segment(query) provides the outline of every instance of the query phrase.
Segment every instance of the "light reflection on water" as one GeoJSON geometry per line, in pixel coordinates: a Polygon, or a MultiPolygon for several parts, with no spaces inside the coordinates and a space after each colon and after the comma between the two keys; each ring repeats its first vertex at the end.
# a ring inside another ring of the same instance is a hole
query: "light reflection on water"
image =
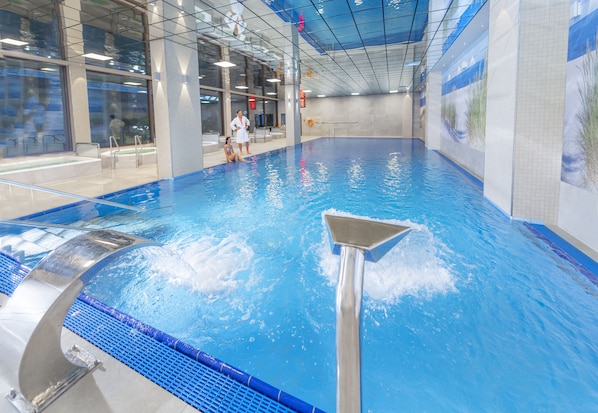
{"type": "Polygon", "coordinates": [[[585,411],[578,406],[594,406],[598,401],[597,354],[598,312],[595,287],[568,264],[532,238],[519,222],[512,222],[485,200],[479,190],[433,152],[429,152],[416,140],[321,139],[244,164],[231,165],[120,196],[117,201],[142,198],[150,211],[140,219],[129,212],[113,211],[82,219],[80,225],[110,226],[164,243],[170,257],[158,255],[121,258],[90,286],[88,293],[103,301],[327,411],[334,411],[335,375],[335,286],[339,257],[331,255],[322,214],[327,211],[385,220],[414,227],[412,232],[376,264],[366,263],[363,314],[363,407],[369,411],[454,411],[541,411],[585,411]],[[147,268],[148,262],[161,264],[159,271],[147,268]]]}

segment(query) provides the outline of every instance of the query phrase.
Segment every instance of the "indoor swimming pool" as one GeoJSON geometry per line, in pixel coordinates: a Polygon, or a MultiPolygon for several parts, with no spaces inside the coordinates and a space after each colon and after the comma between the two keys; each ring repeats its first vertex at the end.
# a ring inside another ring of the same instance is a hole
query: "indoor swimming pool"
{"type": "MultiPolygon", "coordinates": [[[[362,315],[362,412],[468,412],[595,411],[598,403],[598,296],[596,275],[561,257],[522,222],[513,221],[483,197],[481,183],[416,139],[323,138],[247,159],[251,162],[222,165],[173,180],[162,181],[112,195],[109,200],[146,208],[140,213],[87,203],[31,217],[27,219],[86,227],[111,229],[158,241],[165,246],[139,249],[110,263],[84,291],[89,295],[328,412],[335,412],[335,297],[339,258],[331,253],[323,213],[368,217],[411,227],[413,231],[376,264],[366,263],[362,315]]],[[[29,257],[31,266],[45,254],[29,257]]]]}

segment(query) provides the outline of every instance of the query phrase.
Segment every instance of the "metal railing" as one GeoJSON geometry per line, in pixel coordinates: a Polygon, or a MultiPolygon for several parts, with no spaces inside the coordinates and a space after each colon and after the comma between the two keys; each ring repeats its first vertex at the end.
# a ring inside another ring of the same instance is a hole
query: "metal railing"
{"type": "Polygon", "coordinates": [[[120,150],[120,148],[117,141],[115,137],[111,135],[109,138],[110,153],[111,167],[113,169],[115,169],[116,161],[116,155],[120,150]],[[117,149],[113,151],[113,142],[116,148],[117,149]]]}
{"type": "Polygon", "coordinates": [[[102,204],[119,208],[126,209],[138,212],[144,211],[143,208],[136,207],[120,203],[89,197],[79,195],[56,190],[18,182],[2,179],[0,179],[0,183],[2,183],[14,186],[50,193],[57,195],[63,196],[86,201],[94,203],[102,204]]]}
{"type": "Polygon", "coordinates": [[[136,160],[136,167],[139,167],[141,164],[141,150],[143,146],[141,140],[141,136],[139,135],[134,135],[135,152],[136,160]]]}

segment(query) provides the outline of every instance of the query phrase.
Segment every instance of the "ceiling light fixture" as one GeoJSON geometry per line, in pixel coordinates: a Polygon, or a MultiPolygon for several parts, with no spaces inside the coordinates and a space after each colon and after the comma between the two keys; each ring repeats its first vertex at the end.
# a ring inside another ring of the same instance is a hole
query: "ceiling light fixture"
{"type": "Polygon", "coordinates": [[[87,53],[82,56],[84,57],[96,60],[105,61],[112,59],[111,57],[99,54],[93,53],[87,53]]]}
{"type": "Polygon", "coordinates": [[[277,93],[275,92],[268,92],[265,94],[270,95],[277,95],[277,93]]]}
{"type": "Polygon", "coordinates": [[[266,81],[273,83],[281,82],[281,80],[276,78],[269,78],[271,79],[266,79],[266,81]]]}
{"type": "Polygon", "coordinates": [[[316,96],[320,98],[326,97],[326,95],[322,94],[316,96]]]}
{"type": "Polygon", "coordinates": [[[213,63],[218,66],[226,68],[235,66],[237,65],[233,63],[228,61],[221,61],[213,63]]]}
{"type": "Polygon", "coordinates": [[[248,86],[240,85],[236,86],[235,87],[235,88],[240,89],[248,89],[248,86]]]}
{"type": "Polygon", "coordinates": [[[360,93],[358,92],[352,92],[351,95],[356,96],[360,95],[360,93]]]}
{"type": "Polygon", "coordinates": [[[390,90],[389,93],[398,93],[398,90],[390,90]]]}
{"type": "Polygon", "coordinates": [[[125,85],[132,86],[140,86],[143,84],[139,82],[129,81],[127,81],[122,83],[125,85]]]}
{"type": "Polygon", "coordinates": [[[28,44],[28,42],[26,42],[10,38],[3,38],[5,39],[1,39],[0,42],[7,44],[9,44],[15,46],[23,46],[28,44]]]}
{"type": "Polygon", "coordinates": [[[410,62],[406,62],[404,63],[404,67],[415,66],[416,66],[420,64],[420,61],[414,61],[410,62]]]}
{"type": "Polygon", "coordinates": [[[303,90],[304,93],[310,93],[313,91],[311,90],[307,89],[309,90],[303,90]]]}

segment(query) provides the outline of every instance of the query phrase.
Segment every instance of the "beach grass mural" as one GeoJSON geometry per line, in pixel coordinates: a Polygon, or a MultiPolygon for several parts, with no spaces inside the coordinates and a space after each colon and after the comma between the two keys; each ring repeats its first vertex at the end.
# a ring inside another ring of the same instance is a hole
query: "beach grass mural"
{"type": "Polygon", "coordinates": [[[583,61],[581,68],[581,79],[579,83],[578,90],[580,101],[580,107],[577,116],[580,125],[578,138],[580,146],[582,159],[584,167],[584,177],[587,186],[594,189],[598,187],[598,62],[596,50],[591,50],[588,46],[588,50],[583,61]]]}
{"type": "Polygon", "coordinates": [[[466,114],[466,126],[468,134],[468,141],[470,146],[474,148],[483,150],[485,145],[486,113],[487,83],[487,72],[485,64],[481,75],[477,75],[474,81],[470,84],[468,104],[466,114]]]}

